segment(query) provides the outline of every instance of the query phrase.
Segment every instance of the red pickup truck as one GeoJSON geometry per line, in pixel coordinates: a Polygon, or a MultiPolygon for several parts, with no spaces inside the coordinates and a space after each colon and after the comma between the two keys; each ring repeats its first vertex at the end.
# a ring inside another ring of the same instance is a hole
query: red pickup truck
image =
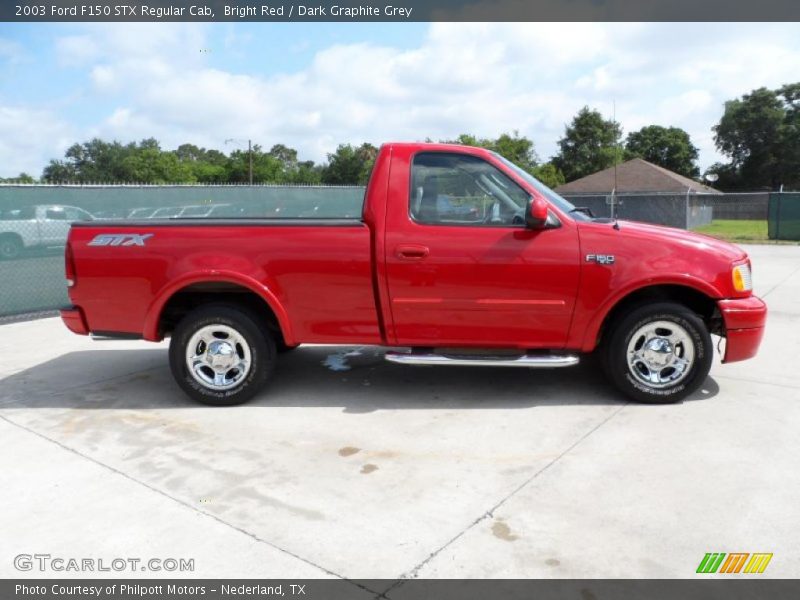
{"type": "Polygon", "coordinates": [[[158,341],[171,335],[169,360],[176,382],[190,397],[207,404],[230,405],[243,402],[261,390],[276,365],[276,354],[304,343],[387,345],[386,360],[402,364],[565,368],[578,363],[580,355],[597,351],[609,380],[630,399],[649,403],[675,402],[695,390],[707,377],[713,356],[711,333],[726,338],[723,363],[751,358],[762,341],[767,306],[753,295],[748,255],[735,245],[680,230],[640,223],[592,218],[495,152],[457,145],[392,143],[381,147],[365,195],[361,219],[194,219],[73,223],[65,255],[71,306],[60,313],[68,328],[78,334],[158,341]]]}

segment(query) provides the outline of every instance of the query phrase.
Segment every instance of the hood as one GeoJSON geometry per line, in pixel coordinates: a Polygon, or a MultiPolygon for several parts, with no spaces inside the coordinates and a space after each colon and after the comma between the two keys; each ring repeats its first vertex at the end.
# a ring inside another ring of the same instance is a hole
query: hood
{"type": "Polygon", "coordinates": [[[682,247],[689,251],[698,251],[716,256],[722,261],[728,263],[746,258],[747,254],[744,250],[735,245],[706,235],[670,227],[640,222],[619,220],[619,231],[614,230],[611,223],[581,222],[581,226],[596,226],[607,228],[616,234],[624,238],[635,238],[652,243],[668,244],[682,247]]]}

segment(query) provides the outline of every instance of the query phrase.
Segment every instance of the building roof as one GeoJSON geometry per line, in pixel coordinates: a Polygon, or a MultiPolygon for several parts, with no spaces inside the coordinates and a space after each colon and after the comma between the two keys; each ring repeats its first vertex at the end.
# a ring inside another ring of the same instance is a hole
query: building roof
{"type": "MultiPolygon", "coordinates": [[[[639,158],[616,165],[616,193],[623,193],[660,192],[667,193],[698,193],[719,194],[723,192],[639,158]]],[[[610,194],[615,187],[615,171],[614,166],[562,185],[556,188],[557,193],[580,194],[610,194]]]]}

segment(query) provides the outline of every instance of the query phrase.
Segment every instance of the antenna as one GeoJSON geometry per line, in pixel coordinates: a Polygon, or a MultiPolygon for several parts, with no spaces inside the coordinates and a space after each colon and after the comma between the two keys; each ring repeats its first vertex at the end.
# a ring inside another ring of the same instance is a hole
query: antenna
{"type": "MultiPolygon", "coordinates": [[[[619,156],[619,138],[616,138],[614,148],[615,148],[614,163],[614,186],[612,190],[611,203],[611,218],[614,219],[614,229],[619,230],[619,224],[617,219],[616,200],[616,190],[618,186],[617,175],[617,167],[619,156]]],[[[615,126],[615,136],[616,134],[617,127],[616,114],[616,103],[615,98],[612,101],[612,121],[615,126]]]]}
{"type": "MultiPolygon", "coordinates": [[[[615,139],[614,171],[614,190],[616,190],[618,186],[617,175],[618,151],[618,144],[619,140],[615,139]]],[[[616,133],[616,103],[614,98],[612,101],[612,121],[615,126],[615,135],[616,133]]],[[[613,215],[613,202],[612,204],[612,217],[613,215]]],[[[613,191],[612,193],[612,199],[613,197],[613,191]]]]}

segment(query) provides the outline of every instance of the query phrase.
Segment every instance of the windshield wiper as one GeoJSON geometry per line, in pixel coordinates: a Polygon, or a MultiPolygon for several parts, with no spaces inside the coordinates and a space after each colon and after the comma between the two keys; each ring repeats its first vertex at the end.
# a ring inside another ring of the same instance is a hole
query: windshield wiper
{"type": "Polygon", "coordinates": [[[579,212],[585,214],[589,217],[593,219],[595,218],[595,216],[592,211],[589,207],[574,207],[569,211],[570,213],[579,212]]]}

